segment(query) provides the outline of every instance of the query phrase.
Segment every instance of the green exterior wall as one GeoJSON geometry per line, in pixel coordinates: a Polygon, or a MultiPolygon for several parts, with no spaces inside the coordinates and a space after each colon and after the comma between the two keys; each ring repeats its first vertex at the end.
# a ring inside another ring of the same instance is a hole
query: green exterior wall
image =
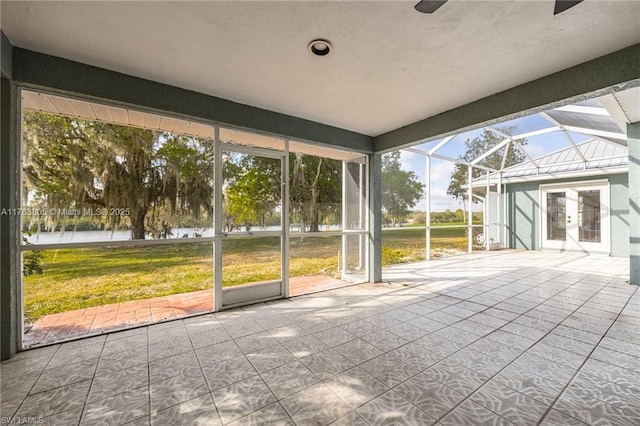
{"type": "MultiPolygon", "coordinates": [[[[14,279],[21,264],[20,256],[14,245],[19,235],[18,216],[2,215],[0,219],[0,359],[4,360],[16,352],[18,342],[20,310],[20,290],[14,279]]],[[[17,145],[17,111],[15,107],[17,98],[16,86],[9,80],[2,77],[0,84],[0,208],[12,208],[17,207],[16,203],[19,185],[19,176],[16,172],[18,165],[15,160],[17,145]]]]}
{"type": "Polygon", "coordinates": [[[8,39],[4,33],[0,30],[0,73],[2,78],[9,79],[12,77],[13,48],[13,46],[8,39]]]}
{"type": "Polygon", "coordinates": [[[596,179],[609,179],[610,184],[611,216],[611,255],[619,257],[629,256],[629,187],[627,174],[616,174],[612,175],[600,175],[588,177],[508,184],[506,188],[507,206],[507,241],[510,248],[540,250],[540,233],[539,226],[540,220],[539,187],[542,184],[569,182],[577,182],[596,179]]]}
{"type": "Polygon", "coordinates": [[[369,282],[382,282],[382,214],[379,213],[382,211],[382,155],[378,154],[369,155],[369,165],[368,169],[369,177],[369,255],[369,282]]]}
{"type": "Polygon", "coordinates": [[[630,248],[629,252],[630,262],[630,283],[636,285],[640,285],[640,122],[636,122],[627,124],[629,167],[629,188],[627,201],[629,210],[628,221],[630,231],[626,238],[629,243],[630,248]]]}

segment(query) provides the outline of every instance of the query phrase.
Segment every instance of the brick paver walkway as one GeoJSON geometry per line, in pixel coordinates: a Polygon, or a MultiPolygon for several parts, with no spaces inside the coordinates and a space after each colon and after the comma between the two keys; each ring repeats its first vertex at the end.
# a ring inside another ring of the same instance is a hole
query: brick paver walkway
{"type": "MultiPolygon", "coordinates": [[[[24,348],[80,337],[98,334],[108,331],[161,321],[168,319],[213,311],[213,303],[212,290],[200,291],[106,305],[48,315],[39,318],[25,334],[23,344],[24,348]]],[[[326,276],[320,275],[290,278],[290,296],[296,296],[339,287],[348,284],[343,281],[326,276]]]]}

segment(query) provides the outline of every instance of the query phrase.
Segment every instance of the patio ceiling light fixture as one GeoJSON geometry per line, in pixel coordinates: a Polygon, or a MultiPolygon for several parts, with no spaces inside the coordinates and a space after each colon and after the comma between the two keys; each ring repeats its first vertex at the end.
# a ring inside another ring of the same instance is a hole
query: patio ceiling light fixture
{"type": "Polygon", "coordinates": [[[308,47],[311,53],[317,56],[324,56],[328,55],[331,51],[332,47],[331,43],[327,40],[323,39],[315,39],[309,43],[308,47]]]}

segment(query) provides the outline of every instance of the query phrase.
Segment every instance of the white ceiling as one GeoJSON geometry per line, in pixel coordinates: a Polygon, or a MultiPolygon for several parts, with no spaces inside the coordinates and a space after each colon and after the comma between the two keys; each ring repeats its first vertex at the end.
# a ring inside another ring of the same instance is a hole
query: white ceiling
{"type": "Polygon", "coordinates": [[[588,0],[559,15],[553,16],[553,1],[450,1],[432,15],[418,14],[412,7],[418,1],[348,1],[314,2],[305,1],[155,2],[140,1],[114,2],[1,1],[1,27],[13,45],[312,120],[374,136],[532,80],[640,42],[640,2],[588,0]],[[317,37],[330,39],[334,47],[332,54],[321,58],[312,56],[307,49],[308,42],[317,37]]]}

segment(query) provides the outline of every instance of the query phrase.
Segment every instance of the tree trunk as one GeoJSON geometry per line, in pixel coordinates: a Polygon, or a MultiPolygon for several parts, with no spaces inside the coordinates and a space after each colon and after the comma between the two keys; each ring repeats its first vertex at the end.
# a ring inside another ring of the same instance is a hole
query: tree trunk
{"type": "Polygon", "coordinates": [[[465,200],[464,196],[462,200],[463,202],[463,206],[462,210],[463,214],[463,221],[466,225],[467,220],[466,219],[466,209],[465,200]]]}
{"type": "Polygon", "coordinates": [[[140,239],[145,239],[145,228],[144,223],[146,215],[146,211],[143,209],[139,209],[134,212],[131,217],[131,237],[133,240],[140,239]]]}
{"type": "Polygon", "coordinates": [[[311,220],[309,232],[319,232],[319,216],[318,211],[314,209],[311,213],[311,220]]]}
{"type": "Polygon", "coordinates": [[[309,209],[310,223],[310,232],[319,232],[319,215],[318,208],[317,204],[319,195],[318,184],[319,179],[321,174],[322,159],[319,159],[315,177],[311,185],[311,197],[309,209]]]}

